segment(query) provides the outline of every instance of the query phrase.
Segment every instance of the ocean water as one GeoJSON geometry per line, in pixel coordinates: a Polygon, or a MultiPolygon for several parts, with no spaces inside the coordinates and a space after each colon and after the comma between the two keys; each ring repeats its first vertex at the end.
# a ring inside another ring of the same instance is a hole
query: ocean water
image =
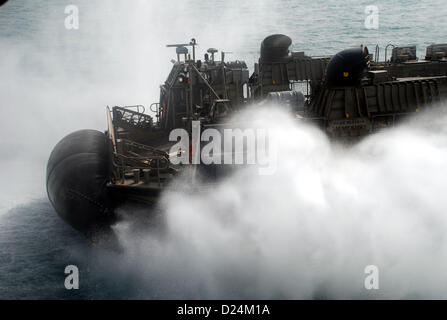
{"type": "Polygon", "coordinates": [[[201,54],[210,46],[229,52],[228,59],[246,60],[251,69],[258,56],[260,43],[268,34],[285,33],[293,39],[292,49],[312,55],[329,55],[348,47],[367,45],[372,53],[376,44],[380,45],[382,58],[386,44],[418,45],[418,56],[423,57],[427,45],[447,42],[447,8],[442,0],[417,1],[403,0],[372,1],[334,0],[185,1],[51,0],[43,2],[28,0],[11,0],[0,8],[0,178],[0,299],[57,298],[67,299],[154,298],[411,298],[446,297],[447,277],[443,274],[447,263],[445,239],[446,222],[443,214],[447,206],[441,190],[445,190],[447,177],[443,164],[446,157],[447,136],[440,117],[435,116],[438,125],[413,129],[412,125],[370,139],[353,149],[340,150],[328,144],[324,137],[308,128],[296,131],[280,116],[281,124],[293,134],[282,168],[275,179],[262,181],[248,177],[234,177],[206,195],[189,197],[181,193],[168,193],[163,200],[169,230],[167,238],[146,234],[135,236],[130,230],[132,221],[115,226],[125,252],[116,253],[93,245],[59,219],[46,198],[45,183],[45,165],[53,146],[68,133],[85,128],[104,130],[106,125],[105,106],[148,104],[158,100],[158,88],[169,72],[174,52],[164,45],[197,39],[201,54]],[[363,287],[363,269],[368,263],[384,267],[382,290],[367,293],[363,287]],[[80,269],[80,290],[70,291],[64,289],[64,267],[73,264],[80,269]],[[66,7],[70,3],[79,7],[80,30],[67,30],[64,25],[66,7]],[[379,7],[379,30],[365,29],[365,8],[368,4],[379,7]]]}

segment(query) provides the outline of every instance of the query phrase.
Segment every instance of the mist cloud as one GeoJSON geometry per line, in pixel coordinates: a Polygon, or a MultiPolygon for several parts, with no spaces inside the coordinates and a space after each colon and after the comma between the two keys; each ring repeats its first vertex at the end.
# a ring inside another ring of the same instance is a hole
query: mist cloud
{"type": "Polygon", "coordinates": [[[163,198],[161,209],[166,218],[167,233],[160,237],[149,232],[137,236],[123,226],[129,226],[128,220],[115,227],[128,257],[135,262],[148,285],[162,281],[166,296],[223,298],[412,298],[445,297],[447,255],[445,238],[447,198],[443,195],[446,186],[447,136],[445,130],[438,131],[435,123],[443,123],[447,118],[430,114],[420,117],[418,122],[411,121],[400,127],[376,134],[353,146],[347,146],[331,143],[318,129],[304,125],[297,125],[287,114],[272,109],[259,112],[257,121],[274,130],[280,137],[277,173],[271,176],[258,176],[255,170],[245,169],[211,187],[195,192],[179,189],[166,192],[163,198]],[[368,265],[377,265],[380,271],[380,290],[367,292],[364,287],[364,268],[368,265]],[[435,125],[426,126],[428,120],[435,125]]]}

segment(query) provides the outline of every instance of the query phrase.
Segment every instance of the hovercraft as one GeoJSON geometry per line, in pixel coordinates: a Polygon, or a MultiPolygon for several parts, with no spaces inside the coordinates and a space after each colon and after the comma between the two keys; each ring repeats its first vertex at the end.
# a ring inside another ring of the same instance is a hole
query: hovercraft
{"type": "MultiPolygon", "coordinates": [[[[47,168],[47,189],[49,199],[59,216],[74,228],[88,235],[104,228],[116,221],[115,209],[124,203],[131,202],[155,205],[162,191],[184,170],[198,165],[192,162],[194,152],[202,147],[192,137],[187,145],[173,154],[170,150],[177,141],[169,138],[173,130],[180,128],[191,137],[195,127],[220,129],[227,125],[231,115],[258,101],[272,100],[284,104],[295,116],[297,122],[306,121],[318,126],[334,139],[355,139],[393,125],[402,119],[447,98],[447,45],[430,45],[424,60],[416,58],[416,47],[393,47],[389,60],[386,46],[384,62],[379,60],[380,47],[372,54],[363,46],[342,51],[333,56],[311,57],[302,52],[290,51],[291,38],[277,33],[268,37],[261,43],[260,58],[251,76],[244,60],[226,61],[224,51],[218,56],[218,49],[209,48],[201,60],[196,57],[196,39],[187,43],[168,45],[176,49],[177,58],[166,80],[160,87],[160,99],[147,110],[142,106],[107,107],[108,129],[104,132],[85,130],[72,133],[60,141],[51,153],[47,168]],[[178,157],[186,161],[178,165],[178,157]]],[[[210,177],[218,179],[220,166],[211,164],[206,170],[210,177]]]]}

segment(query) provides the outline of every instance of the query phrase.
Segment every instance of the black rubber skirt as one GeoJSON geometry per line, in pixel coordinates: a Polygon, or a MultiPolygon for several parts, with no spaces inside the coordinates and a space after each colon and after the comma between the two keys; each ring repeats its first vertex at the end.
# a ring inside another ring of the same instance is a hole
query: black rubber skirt
{"type": "Polygon", "coordinates": [[[47,178],[46,183],[48,196],[50,201],[60,217],[77,230],[87,233],[92,232],[96,229],[109,224],[113,217],[113,211],[109,209],[109,202],[106,185],[110,177],[111,159],[110,145],[109,140],[104,133],[93,130],[81,130],[68,135],[57,144],[52,152],[47,165],[47,178]]]}

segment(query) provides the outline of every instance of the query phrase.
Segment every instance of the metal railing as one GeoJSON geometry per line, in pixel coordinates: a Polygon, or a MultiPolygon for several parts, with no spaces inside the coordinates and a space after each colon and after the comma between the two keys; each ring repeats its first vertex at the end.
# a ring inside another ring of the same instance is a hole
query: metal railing
{"type": "Polygon", "coordinates": [[[114,154],[113,161],[113,165],[116,179],[122,183],[125,183],[127,177],[134,177],[136,181],[139,181],[140,174],[143,173],[145,177],[146,183],[152,177],[160,184],[162,180],[162,173],[169,171],[170,167],[169,155],[165,152],[149,146],[125,139],[118,139],[116,142],[116,146],[117,150],[114,154]]]}
{"type": "Polygon", "coordinates": [[[130,126],[145,129],[153,127],[153,120],[151,116],[144,113],[145,111],[144,106],[138,105],[132,106],[120,107],[116,106],[112,108],[113,116],[113,121],[119,126],[130,126]],[[136,109],[136,111],[132,110],[131,111],[132,107],[136,109]]]}

